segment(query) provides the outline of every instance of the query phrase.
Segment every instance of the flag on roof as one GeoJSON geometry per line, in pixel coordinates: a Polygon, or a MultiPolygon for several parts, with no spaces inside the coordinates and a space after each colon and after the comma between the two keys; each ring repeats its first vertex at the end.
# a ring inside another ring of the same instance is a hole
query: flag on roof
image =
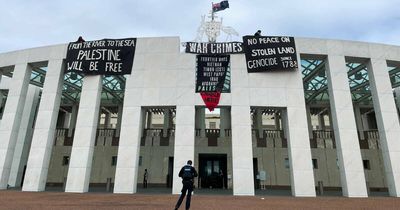
{"type": "Polygon", "coordinates": [[[212,4],[212,8],[213,12],[217,12],[223,10],[227,8],[229,8],[229,2],[226,0],[227,1],[222,1],[219,3],[212,4]]]}

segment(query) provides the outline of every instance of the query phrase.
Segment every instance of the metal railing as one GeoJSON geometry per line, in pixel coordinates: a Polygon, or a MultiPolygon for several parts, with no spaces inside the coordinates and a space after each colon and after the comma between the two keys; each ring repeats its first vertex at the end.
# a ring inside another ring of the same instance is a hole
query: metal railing
{"type": "Polygon", "coordinates": [[[144,129],[143,136],[161,136],[163,131],[163,129],[159,129],[147,128],[148,129],[144,129]]]}
{"type": "Polygon", "coordinates": [[[284,136],[283,130],[263,130],[264,136],[264,137],[269,138],[283,138],[284,136]]]}
{"type": "Polygon", "coordinates": [[[98,136],[105,137],[115,137],[116,131],[116,129],[97,129],[97,135],[95,136],[100,137],[98,136]]]}
{"type": "Polygon", "coordinates": [[[313,137],[314,139],[318,138],[323,139],[334,139],[334,132],[331,130],[313,130],[313,137]]]}
{"type": "Polygon", "coordinates": [[[225,136],[228,136],[226,137],[231,136],[231,129],[224,129],[225,133],[225,136]]]}
{"type": "Polygon", "coordinates": [[[366,139],[379,139],[379,131],[377,130],[366,130],[368,131],[364,131],[364,135],[366,139]]]}
{"type": "Polygon", "coordinates": [[[69,129],[67,128],[57,128],[55,132],[56,133],[55,136],[58,137],[64,137],[68,135],[68,133],[69,129]]]}

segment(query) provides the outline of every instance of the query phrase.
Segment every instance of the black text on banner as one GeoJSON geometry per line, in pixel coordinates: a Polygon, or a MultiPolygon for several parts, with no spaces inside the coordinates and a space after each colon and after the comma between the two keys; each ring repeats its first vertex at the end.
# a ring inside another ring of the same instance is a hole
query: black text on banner
{"type": "Polygon", "coordinates": [[[136,38],[127,38],[125,39],[107,39],[82,42],[71,42],[68,46],[66,60],[66,72],[74,71],[86,74],[97,75],[118,75],[129,74],[131,73],[136,44],[136,38]]]}
{"type": "Polygon", "coordinates": [[[214,92],[218,91],[221,92],[223,88],[230,60],[230,55],[197,55],[197,67],[196,88],[196,92],[214,92]]]}
{"type": "Polygon", "coordinates": [[[265,72],[275,70],[281,70],[294,69],[298,67],[297,57],[294,38],[294,37],[263,36],[262,36],[243,36],[243,43],[246,61],[247,69],[249,73],[260,72],[265,72]]]}

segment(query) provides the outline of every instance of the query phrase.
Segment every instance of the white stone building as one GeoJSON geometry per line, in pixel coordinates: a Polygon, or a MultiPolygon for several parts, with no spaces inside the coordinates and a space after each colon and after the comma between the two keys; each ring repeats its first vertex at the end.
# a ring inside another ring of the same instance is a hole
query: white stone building
{"type": "Polygon", "coordinates": [[[293,196],[316,197],[316,189],[340,190],[345,197],[367,197],[370,191],[382,190],[397,198],[400,194],[400,134],[399,117],[395,102],[400,94],[395,94],[400,83],[400,47],[378,44],[331,40],[295,38],[300,68],[294,71],[261,73],[247,73],[244,54],[231,55],[230,82],[230,91],[222,94],[217,113],[206,113],[200,94],[195,94],[195,55],[180,52],[180,41],[178,37],[161,37],[157,38],[138,38],[133,67],[131,75],[110,77],[77,75],[63,72],[67,44],[29,49],[0,54],[0,189],[22,186],[22,191],[44,191],[47,187],[58,186],[67,192],[88,192],[89,187],[106,186],[113,189],[113,193],[136,193],[142,179],[145,167],[149,170],[149,187],[171,187],[171,193],[180,193],[181,183],[176,173],[191,158],[200,175],[195,184],[200,188],[224,188],[232,191],[233,195],[254,195],[259,190],[290,189],[293,196]]]}

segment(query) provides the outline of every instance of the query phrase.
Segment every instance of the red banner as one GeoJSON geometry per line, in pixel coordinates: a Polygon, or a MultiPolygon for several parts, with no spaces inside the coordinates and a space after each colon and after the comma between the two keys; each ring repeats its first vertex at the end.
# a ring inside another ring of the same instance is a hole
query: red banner
{"type": "Polygon", "coordinates": [[[218,106],[221,94],[220,92],[200,92],[201,96],[207,108],[211,111],[212,111],[218,106]]]}

